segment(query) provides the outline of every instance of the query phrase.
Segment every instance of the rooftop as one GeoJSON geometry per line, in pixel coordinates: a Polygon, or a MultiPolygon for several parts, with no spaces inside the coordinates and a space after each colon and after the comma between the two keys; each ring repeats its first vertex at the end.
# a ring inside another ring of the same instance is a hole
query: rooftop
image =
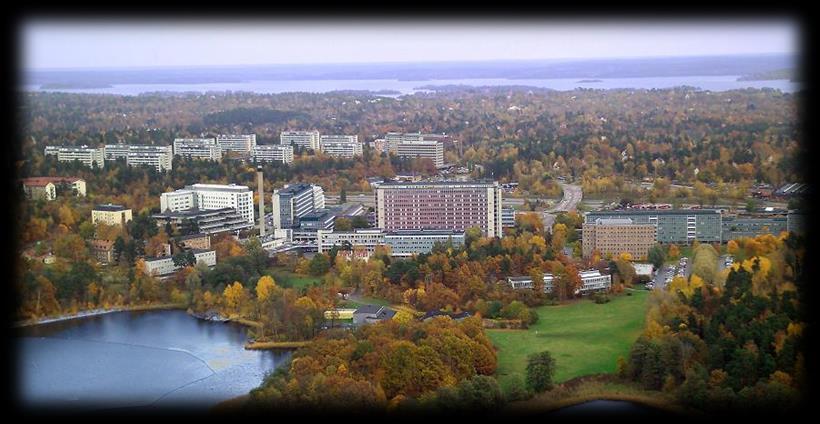
{"type": "Polygon", "coordinates": [[[406,182],[388,181],[381,184],[379,188],[386,186],[463,186],[498,186],[498,182],[490,180],[460,181],[432,181],[406,182]]]}
{"type": "Polygon", "coordinates": [[[679,209],[657,210],[634,210],[621,209],[617,210],[593,211],[586,214],[596,216],[602,215],[678,215],[690,215],[694,214],[699,215],[708,215],[715,214],[720,215],[720,210],[716,209],[679,209]]]}
{"type": "Polygon", "coordinates": [[[95,206],[93,210],[97,211],[101,211],[114,212],[119,211],[130,210],[130,209],[123,207],[125,206],[112,204],[108,203],[110,204],[104,204],[95,206]]]}
{"type": "Polygon", "coordinates": [[[223,184],[206,184],[199,183],[184,187],[188,190],[205,191],[228,191],[245,192],[250,191],[248,186],[232,184],[225,185],[223,184]]]}
{"type": "Polygon", "coordinates": [[[78,181],[85,181],[81,178],[77,177],[32,177],[28,178],[25,178],[21,180],[24,185],[29,186],[44,186],[50,183],[72,183],[78,181]]]}

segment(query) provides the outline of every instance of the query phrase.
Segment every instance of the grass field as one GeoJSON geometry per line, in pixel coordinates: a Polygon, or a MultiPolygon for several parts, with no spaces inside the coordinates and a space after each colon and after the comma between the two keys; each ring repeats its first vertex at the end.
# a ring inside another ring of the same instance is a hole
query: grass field
{"type": "Polygon", "coordinates": [[[323,278],[308,275],[296,274],[282,268],[270,268],[269,272],[279,286],[290,288],[303,288],[308,287],[316,283],[321,284],[323,278]]]}
{"type": "Polygon", "coordinates": [[[570,304],[555,306],[544,306],[537,308],[539,320],[527,330],[485,330],[497,349],[498,357],[497,375],[502,387],[508,387],[511,377],[518,373],[524,382],[526,365],[528,355],[546,350],[550,351],[556,362],[555,382],[561,382],[584,375],[615,372],[618,356],[626,358],[632,345],[643,330],[648,292],[644,290],[633,290],[631,295],[611,296],[611,302],[604,304],[595,304],[592,300],[584,299],[570,304]]]}

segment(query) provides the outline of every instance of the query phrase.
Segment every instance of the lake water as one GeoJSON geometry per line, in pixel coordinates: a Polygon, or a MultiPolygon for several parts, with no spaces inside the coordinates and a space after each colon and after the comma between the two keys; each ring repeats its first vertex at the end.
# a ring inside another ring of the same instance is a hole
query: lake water
{"type": "Polygon", "coordinates": [[[29,408],[49,407],[84,410],[88,409],[180,407],[207,408],[224,400],[246,394],[261,383],[266,373],[287,361],[291,352],[244,350],[247,328],[237,324],[200,321],[181,310],[120,312],[23,328],[18,339],[18,390],[21,406],[29,408]]]}
{"type": "Polygon", "coordinates": [[[603,400],[595,400],[562,408],[551,413],[550,415],[557,416],[595,416],[599,415],[603,416],[622,415],[668,415],[670,414],[657,409],[627,401],[603,400]]]}
{"type": "Polygon", "coordinates": [[[272,94],[290,92],[322,93],[341,90],[363,90],[370,91],[393,90],[401,94],[382,94],[391,97],[428,91],[419,88],[423,86],[436,85],[501,86],[508,85],[528,86],[566,91],[577,88],[610,89],[621,88],[644,89],[660,89],[686,85],[700,88],[704,90],[719,91],[748,88],[772,88],[787,92],[794,92],[800,88],[799,84],[785,80],[753,81],[737,81],[738,76],[733,75],[725,76],[697,76],[618,78],[602,79],[598,82],[578,82],[586,79],[579,78],[551,79],[470,79],[448,80],[406,81],[384,79],[376,80],[272,80],[229,83],[179,84],[128,84],[114,85],[109,88],[53,89],[42,90],[39,85],[25,85],[24,90],[33,91],[134,95],[150,92],[208,92],[241,91],[263,94],[272,94]]]}

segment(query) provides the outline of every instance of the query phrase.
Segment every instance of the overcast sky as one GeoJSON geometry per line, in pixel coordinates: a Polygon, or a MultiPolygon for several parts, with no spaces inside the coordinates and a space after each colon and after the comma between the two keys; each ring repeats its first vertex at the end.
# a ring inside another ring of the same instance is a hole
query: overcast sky
{"type": "Polygon", "coordinates": [[[346,19],[338,21],[181,21],[143,22],[31,20],[22,26],[21,63],[24,69],[138,67],[306,63],[418,62],[423,61],[547,59],[640,57],[775,53],[799,53],[799,27],[790,21],[709,21],[698,23],[691,21],[518,21],[475,22],[409,21],[381,22],[374,20],[355,22],[346,19]]]}

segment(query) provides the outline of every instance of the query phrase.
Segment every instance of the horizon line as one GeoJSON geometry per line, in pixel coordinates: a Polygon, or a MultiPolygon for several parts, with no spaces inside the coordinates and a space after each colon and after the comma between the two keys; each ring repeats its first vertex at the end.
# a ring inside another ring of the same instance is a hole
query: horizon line
{"type": "Polygon", "coordinates": [[[438,64],[468,64],[491,63],[525,63],[572,62],[618,60],[694,58],[737,57],[771,56],[776,55],[800,57],[798,52],[761,52],[759,53],[722,54],[699,54],[635,56],[585,57],[544,58],[536,59],[477,59],[449,60],[383,61],[361,62],[312,62],[224,64],[172,65],[144,66],[87,67],[55,67],[33,68],[21,68],[21,72],[88,71],[135,71],[210,68],[214,69],[221,68],[252,67],[286,67],[316,65],[331,65],[340,66],[363,65],[438,64]]]}

